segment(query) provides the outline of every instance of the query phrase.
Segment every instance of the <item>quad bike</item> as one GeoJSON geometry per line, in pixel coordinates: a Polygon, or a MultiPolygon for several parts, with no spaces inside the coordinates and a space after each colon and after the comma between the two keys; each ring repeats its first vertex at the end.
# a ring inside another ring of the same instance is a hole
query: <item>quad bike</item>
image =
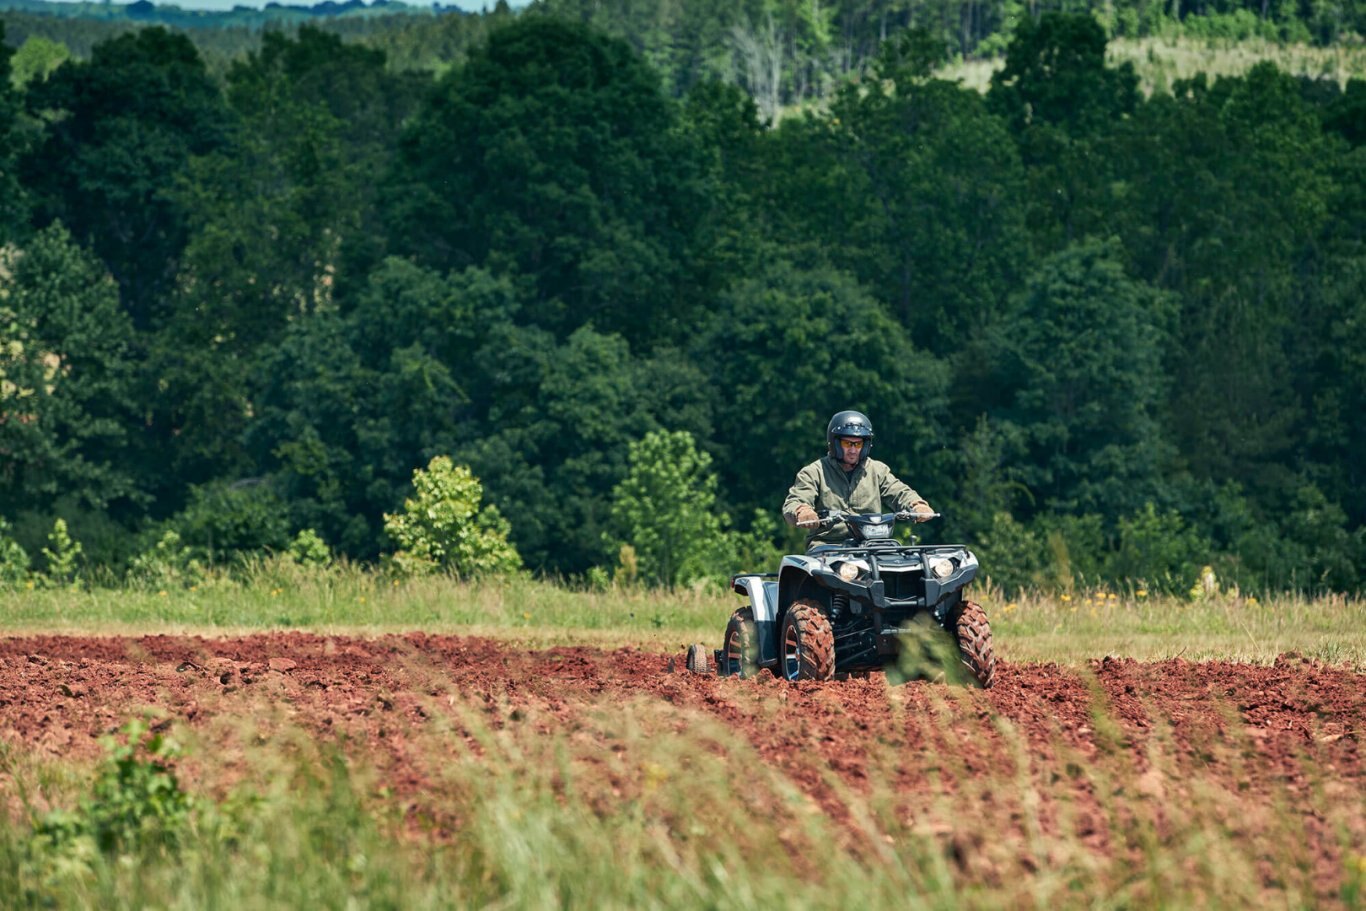
{"type": "Polygon", "coordinates": [[[709,674],[713,663],[718,676],[752,676],[764,668],[787,680],[819,680],[882,669],[895,663],[908,629],[927,621],[947,632],[957,648],[958,657],[978,686],[991,687],[996,674],[989,621],[980,606],[964,597],[964,588],[978,573],[978,560],[964,545],[905,545],[891,537],[896,523],[913,519],[909,513],[858,515],[829,510],[820,519],[822,528],[844,523],[851,537],[843,544],[819,544],[805,554],[784,556],[777,573],[748,573],[732,576],[731,588],[750,602],[733,613],[725,629],[723,647],[709,652],[702,644],[690,646],[686,663],[690,671],[709,674]]]}

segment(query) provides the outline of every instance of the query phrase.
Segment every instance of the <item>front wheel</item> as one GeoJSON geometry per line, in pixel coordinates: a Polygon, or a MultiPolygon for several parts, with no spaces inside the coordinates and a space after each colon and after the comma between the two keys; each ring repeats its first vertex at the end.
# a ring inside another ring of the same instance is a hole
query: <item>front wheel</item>
{"type": "Polygon", "coordinates": [[[833,630],[829,620],[814,601],[804,599],[794,603],[785,614],[782,629],[782,675],[789,680],[828,680],[833,677],[835,662],[833,630]]]}
{"type": "Polygon", "coordinates": [[[956,642],[961,660],[981,688],[991,688],[995,681],[996,661],[993,650],[991,627],[984,611],[976,602],[964,601],[954,616],[950,629],[956,642]]]}

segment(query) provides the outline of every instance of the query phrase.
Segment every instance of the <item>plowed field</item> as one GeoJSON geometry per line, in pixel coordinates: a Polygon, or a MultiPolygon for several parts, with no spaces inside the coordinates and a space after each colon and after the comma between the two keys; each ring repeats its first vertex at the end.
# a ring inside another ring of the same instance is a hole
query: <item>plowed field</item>
{"type": "MultiPolygon", "coordinates": [[[[702,677],[685,672],[683,655],[570,647],[530,652],[496,641],[417,634],[366,639],[290,633],[215,639],[193,637],[87,638],[39,636],[0,639],[0,737],[40,756],[91,761],[102,753],[98,740],[146,706],[158,706],[172,723],[206,731],[216,720],[265,714],[366,752],[401,799],[420,804],[430,765],[412,754],[443,702],[472,706],[491,726],[532,723],[549,735],[573,730],[585,714],[626,701],[664,704],[680,719],[712,718],[732,731],[837,820],[848,811],[848,795],[889,787],[897,794],[962,794],[964,808],[988,817],[999,812],[1002,831],[1023,826],[1017,804],[974,782],[1021,782],[1041,795],[1037,818],[1103,857],[1124,849],[1115,836],[1114,793],[1173,808],[1213,789],[1248,807],[1247,820],[1229,820],[1230,831],[1256,826],[1254,809],[1272,805],[1303,817],[1304,857],[1319,900],[1336,902],[1344,869],[1359,864],[1366,833],[1361,811],[1365,782],[1360,744],[1366,700],[1363,674],[1286,655],[1271,666],[1175,661],[1147,664],[1107,658],[1081,667],[1003,663],[992,691],[960,690],[921,681],[891,688],[881,676],[820,684],[702,677]],[[1326,806],[1349,808],[1332,822],[1325,821],[1326,806]],[[1068,813],[1049,811],[1066,793],[1068,813]],[[1104,780],[1077,769],[1106,769],[1104,780]]],[[[1010,871],[982,868],[975,873],[987,881],[1010,871]]]]}

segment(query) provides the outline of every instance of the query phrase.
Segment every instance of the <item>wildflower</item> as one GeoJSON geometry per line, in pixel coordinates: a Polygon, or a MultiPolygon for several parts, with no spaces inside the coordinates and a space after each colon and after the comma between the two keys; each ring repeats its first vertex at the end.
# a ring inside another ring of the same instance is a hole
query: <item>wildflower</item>
{"type": "Polygon", "coordinates": [[[1061,595],[1061,600],[1064,602],[1068,602],[1071,600],[1071,596],[1068,592],[1061,595]]]}
{"type": "Polygon", "coordinates": [[[358,603],[362,604],[366,603],[366,599],[363,595],[358,598],[358,603]]]}
{"type": "Polygon", "coordinates": [[[167,597],[169,593],[165,590],[160,590],[158,593],[159,597],[167,597]]]}
{"type": "Polygon", "coordinates": [[[1250,596],[1247,600],[1248,605],[1255,605],[1259,603],[1257,598],[1254,596],[1250,596]]]}
{"type": "Polygon", "coordinates": [[[530,620],[531,616],[529,612],[524,611],[522,615],[524,620],[530,620]]]}
{"type": "Polygon", "coordinates": [[[1139,588],[1135,593],[1138,598],[1146,598],[1148,594],[1147,590],[1143,588],[1139,588]]]}
{"type": "Polygon", "coordinates": [[[1011,602],[1004,606],[1004,612],[1009,613],[1017,609],[1018,605],[1014,602],[1011,602]]]}

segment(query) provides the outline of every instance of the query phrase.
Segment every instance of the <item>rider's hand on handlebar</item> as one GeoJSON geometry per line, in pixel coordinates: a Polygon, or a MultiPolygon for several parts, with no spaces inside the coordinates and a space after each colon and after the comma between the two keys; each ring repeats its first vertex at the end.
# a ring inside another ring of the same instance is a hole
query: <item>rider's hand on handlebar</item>
{"type": "Polygon", "coordinates": [[[820,522],[819,517],[815,509],[808,505],[802,504],[797,507],[794,514],[797,527],[810,528],[818,526],[820,522]]]}
{"type": "Polygon", "coordinates": [[[909,511],[910,518],[917,522],[925,522],[935,517],[935,513],[928,503],[922,501],[913,505],[909,511]]]}

